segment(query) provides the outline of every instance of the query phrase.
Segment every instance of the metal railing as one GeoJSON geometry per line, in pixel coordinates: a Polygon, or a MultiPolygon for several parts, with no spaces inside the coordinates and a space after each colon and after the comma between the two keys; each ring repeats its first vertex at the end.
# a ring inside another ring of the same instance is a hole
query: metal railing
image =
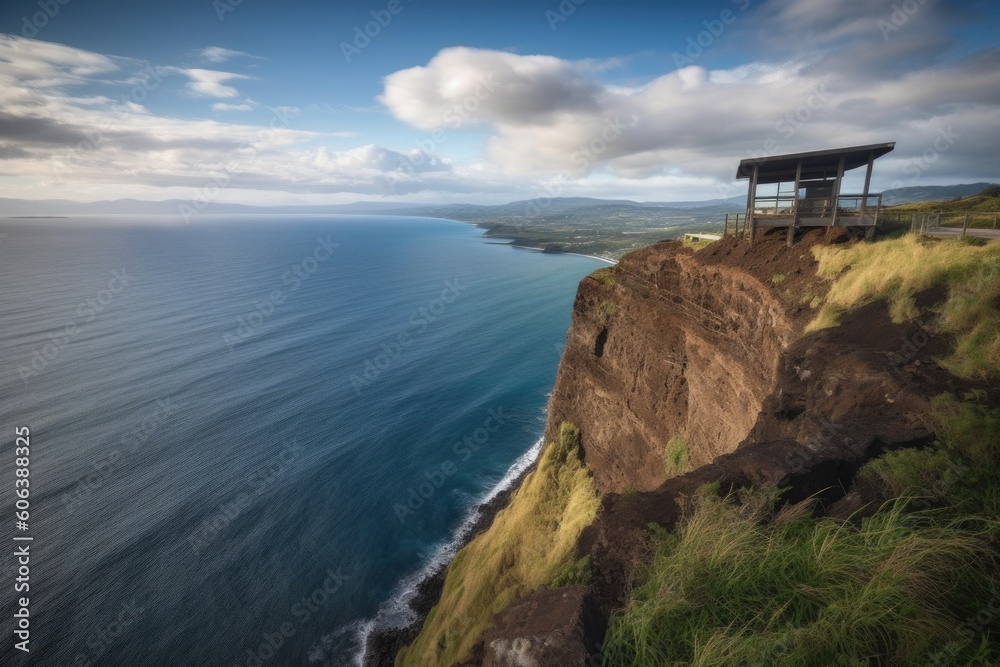
{"type": "MultiPolygon", "coordinates": [[[[754,198],[754,215],[791,215],[796,214],[833,215],[834,210],[832,197],[822,197],[800,198],[790,194],[754,198]],[[771,205],[761,206],[762,202],[771,205]]],[[[877,213],[881,209],[882,199],[882,193],[866,194],[841,194],[837,199],[836,211],[838,215],[856,216],[873,210],[877,213]]]]}

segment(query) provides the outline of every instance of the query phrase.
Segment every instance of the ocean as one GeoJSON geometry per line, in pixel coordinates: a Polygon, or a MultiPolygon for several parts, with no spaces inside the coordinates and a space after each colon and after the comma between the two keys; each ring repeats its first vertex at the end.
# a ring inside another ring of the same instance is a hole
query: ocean
{"type": "Polygon", "coordinates": [[[361,216],[204,216],[185,226],[167,218],[110,216],[49,220],[8,220],[0,223],[0,423],[6,431],[0,469],[0,500],[7,546],[0,554],[5,629],[0,664],[248,667],[353,664],[360,638],[376,617],[388,624],[406,621],[405,599],[421,574],[448,557],[474,506],[533,460],[579,280],[602,264],[592,258],[537,253],[488,242],[474,226],[434,219],[361,216]],[[29,603],[30,654],[14,650],[16,546],[30,545],[29,603]],[[18,426],[30,429],[30,517],[23,529],[15,528],[15,431],[18,426]]]}

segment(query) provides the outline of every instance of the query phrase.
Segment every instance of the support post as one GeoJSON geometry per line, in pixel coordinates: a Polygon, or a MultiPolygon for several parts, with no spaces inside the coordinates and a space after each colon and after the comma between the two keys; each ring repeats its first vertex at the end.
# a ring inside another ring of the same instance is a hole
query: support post
{"type": "Polygon", "coordinates": [[[844,172],[846,155],[842,154],[840,157],[836,179],[834,184],[832,204],[833,208],[833,213],[830,226],[835,226],[837,222],[837,215],[839,202],[839,198],[841,190],[841,184],[844,172]]]}
{"type": "Polygon", "coordinates": [[[755,225],[753,211],[755,204],[755,198],[759,169],[759,165],[755,163],[748,190],[746,216],[747,223],[749,228],[749,241],[752,246],[755,230],[755,225]]]}
{"type": "Polygon", "coordinates": [[[962,236],[965,236],[968,228],[970,218],[970,214],[966,212],[965,216],[962,231],[962,236]]]}
{"type": "Polygon", "coordinates": [[[874,160],[875,159],[874,150],[871,150],[869,154],[866,174],[862,196],[860,217],[864,224],[867,205],[867,199],[869,192],[874,160]]]}

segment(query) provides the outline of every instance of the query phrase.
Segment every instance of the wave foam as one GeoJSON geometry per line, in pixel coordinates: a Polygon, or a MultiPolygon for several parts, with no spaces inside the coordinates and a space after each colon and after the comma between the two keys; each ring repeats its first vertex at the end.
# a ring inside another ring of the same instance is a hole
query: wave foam
{"type": "MultiPolygon", "coordinates": [[[[449,540],[440,545],[421,568],[401,580],[388,600],[382,604],[374,618],[352,624],[358,648],[352,663],[357,667],[363,667],[364,656],[369,636],[376,630],[389,630],[405,628],[417,620],[417,615],[410,606],[417,594],[421,583],[432,577],[448,564],[463,544],[469,533],[482,516],[482,508],[507,489],[536,461],[541,451],[544,439],[540,439],[514,462],[499,482],[473,504],[449,540]]],[[[319,661],[322,650],[314,650],[312,660],[319,661]]]]}

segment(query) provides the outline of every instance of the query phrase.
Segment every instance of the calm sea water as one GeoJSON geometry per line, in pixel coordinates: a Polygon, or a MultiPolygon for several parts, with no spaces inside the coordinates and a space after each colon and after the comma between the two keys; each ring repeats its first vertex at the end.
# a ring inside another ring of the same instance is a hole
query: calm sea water
{"type": "Polygon", "coordinates": [[[0,663],[41,665],[222,666],[349,664],[366,621],[400,622],[400,601],[421,569],[442,556],[470,511],[538,441],[577,281],[600,264],[588,258],[534,253],[486,243],[476,228],[441,220],[341,216],[255,219],[219,216],[181,227],[149,217],[0,222],[0,423],[4,429],[0,492],[6,546],[1,555],[4,615],[0,663]],[[13,650],[13,534],[30,536],[30,655],[13,650]],[[31,428],[31,513],[28,532],[14,528],[14,428],[24,424],[31,428]]]}

